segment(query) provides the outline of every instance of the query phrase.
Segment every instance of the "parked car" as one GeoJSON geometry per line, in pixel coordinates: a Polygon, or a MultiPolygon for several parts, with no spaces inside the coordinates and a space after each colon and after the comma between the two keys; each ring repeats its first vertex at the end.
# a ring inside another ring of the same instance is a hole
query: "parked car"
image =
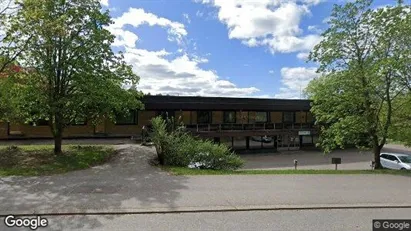
{"type": "Polygon", "coordinates": [[[258,136],[254,136],[250,138],[252,139],[250,140],[258,142],[269,143],[273,142],[273,141],[272,137],[262,136],[264,137],[258,136]]]}
{"type": "Polygon", "coordinates": [[[380,156],[380,160],[383,167],[389,169],[390,169],[411,170],[411,156],[409,155],[404,154],[386,153],[381,153],[380,156]]]}

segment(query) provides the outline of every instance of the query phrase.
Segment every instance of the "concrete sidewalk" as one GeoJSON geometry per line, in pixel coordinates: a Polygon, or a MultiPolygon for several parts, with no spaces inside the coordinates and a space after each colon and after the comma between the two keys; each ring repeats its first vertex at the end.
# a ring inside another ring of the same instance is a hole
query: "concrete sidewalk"
{"type": "Polygon", "coordinates": [[[280,209],[292,209],[339,207],[411,207],[411,177],[388,175],[262,175],[208,176],[172,176],[146,163],[155,155],[153,149],[136,145],[124,145],[118,147],[122,149],[122,154],[112,163],[86,170],[73,172],[67,174],[41,177],[8,177],[0,178],[0,215],[15,214],[52,214],[107,213],[142,213],[146,212],[197,211],[280,209]]]}

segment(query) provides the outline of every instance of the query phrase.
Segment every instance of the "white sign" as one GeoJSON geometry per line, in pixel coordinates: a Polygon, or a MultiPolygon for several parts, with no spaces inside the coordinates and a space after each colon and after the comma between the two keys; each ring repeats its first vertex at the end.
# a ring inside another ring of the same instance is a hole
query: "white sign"
{"type": "Polygon", "coordinates": [[[311,135],[310,131],[300,131],[299,130],[298,135],[302,136],[307,135],[311,135]]]}

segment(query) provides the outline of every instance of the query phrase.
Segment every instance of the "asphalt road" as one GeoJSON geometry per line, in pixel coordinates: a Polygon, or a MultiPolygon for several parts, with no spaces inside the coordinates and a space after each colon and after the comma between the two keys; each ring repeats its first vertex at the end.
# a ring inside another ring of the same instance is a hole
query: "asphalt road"
{"type": "MultiPolygon", "coordinates": [[[[411,209],[353,209],[351,210],[308,210],[264,211],[240,212],[193,213],[175,214],[154,214],[103,216],[62,216],[46,217],[49,223],[49,227],[37,229],[40,230],[104,230],[110,231],[115,230],[157,230],[174,230],[178,231],[187,230],[253,230],[288,231],[286,230],[300,231],[310,231],[314,230],[321,231],[349,231],[362,230],[360,231],[372,230],[372,219],[411,219],[411,209]]],[[[5,227],[3,221],[0,226],[0,230],[10,231],[23,229],[5,227]]]]}

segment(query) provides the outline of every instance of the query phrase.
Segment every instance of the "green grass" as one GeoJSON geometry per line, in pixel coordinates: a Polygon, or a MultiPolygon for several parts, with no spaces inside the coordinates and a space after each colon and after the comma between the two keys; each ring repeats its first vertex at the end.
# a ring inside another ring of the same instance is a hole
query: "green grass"
{"type": "Polygon", "coordinates": [[[260,174],[273,175],[300,174],[389,174],[400,175],[411,176],[411,171],[389,170],[385,169],[381,170],[237,170],[233,171],[227,170],[209,170],[191,169],[180,167],[163,167],[164,170],[168,171],[174,175],[256,175],[260,174]]]}
{"type": "Polygon", "coordinates": [[[108,146],[98,145],[94,146],[64,145],[63,148],[63,154],[58,156],[54,155],[52,145],[22,145],[15,148],[9,148],[5,146],[0,147],[0,176],[10,176],[14,175],[23,176],[31,176],[57,174],[77,170],[84,169],[105,163],[116,153],[114,149],[108,146]]]}

